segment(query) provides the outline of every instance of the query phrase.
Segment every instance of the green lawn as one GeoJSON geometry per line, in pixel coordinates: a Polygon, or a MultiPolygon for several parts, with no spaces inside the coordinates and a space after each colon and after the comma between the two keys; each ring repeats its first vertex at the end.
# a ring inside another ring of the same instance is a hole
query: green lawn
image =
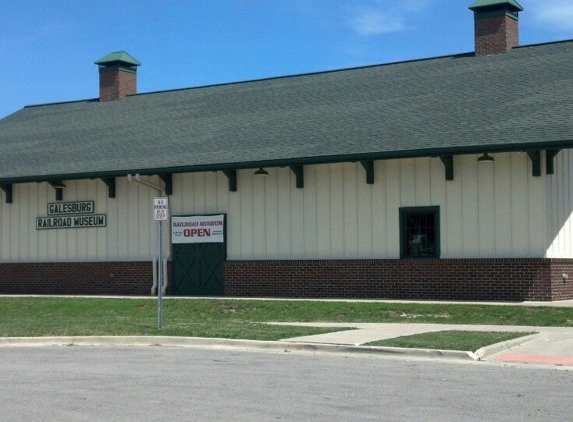
{"type": "Polygon", "coordinates": [[[509,332],[463,331],[452,330],[419,334],[372,342],[367,344],[369,346],[376,346],[410,348],[437,349],[443,350],[475,351],[483,347],[497,343],[533,334],[532,332],[509,332]]]}
{"type": "Polygon", "coordinates": [[[128,335],[158,335],[263,340],[278,340],[284,338],[338,331],[336,328],[328,328],[281,326],[271,326],[236,314],[233,306],[219,301],[163,300],[163,308],[162,329],[157,329],[157,299],[134,300],[128,299],[36,298],[0,298],[0,337],[72,336],[89,335],[123,336],[128,335]]]}
{"type": "Polygon", "coordinates": [[[154,335],[214,337],[271,340],[334,331],[338,329],[265,325],[260,322],[381,322],[518,325],[559,326],[573,326],[573,308],[478,305],[408,304],[357,302],[270,301],[222,299],[218,300],[201,300],[167,299],[163,301],[163,329],[157,330],[157,300],[153,298],[145,299],[121,299],[42,297],[1,297],[0,302],[0,336],[105,335],[154,335]]]}

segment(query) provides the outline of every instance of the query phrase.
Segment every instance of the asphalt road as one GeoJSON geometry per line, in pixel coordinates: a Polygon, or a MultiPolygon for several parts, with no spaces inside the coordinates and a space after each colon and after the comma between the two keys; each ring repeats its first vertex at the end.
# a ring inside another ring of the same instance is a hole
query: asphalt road
{"type": "Polygon", "coordinates": [[[395,359],[354,355],[313,354],[186,348],[149,347],[120,348],[104,347],[49,347],[27,348],[0,348],[0,421],[223,421],[275,421],[279,420],[348,421],[364,420],[391,421],[570,421],[573,413],[573,371],[474,362],[466,363],[395,359]]]}

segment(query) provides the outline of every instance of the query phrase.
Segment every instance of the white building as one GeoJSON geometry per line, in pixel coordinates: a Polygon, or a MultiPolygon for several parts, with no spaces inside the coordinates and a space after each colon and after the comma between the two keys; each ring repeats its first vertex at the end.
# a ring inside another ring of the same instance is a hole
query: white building
{"type": "Polygon", "coordinates": [[[171,216],[189,216],[168,222],[162,241],[168,254],[168,294],[201,295],[310,297],[356,297],[484,300],[550,300],[573,299],[573,251],[571,245],[573,114],[571,77],[573,41],[517,47],[519,4],[513,0],[479,0],[470,7],[476,15],[476,53],[328,72],[136,95],[136,60],[123,51],[99,59],[100,95],[98,99],[27,107],[0,121],[0,186],[4,192],[0,209],[0,293],[150,294],[158,245],[157,223],[153,221],[152,198],[168,195],[171,216]],[[180,243],[182,239],[208,243],[180,243]]]}

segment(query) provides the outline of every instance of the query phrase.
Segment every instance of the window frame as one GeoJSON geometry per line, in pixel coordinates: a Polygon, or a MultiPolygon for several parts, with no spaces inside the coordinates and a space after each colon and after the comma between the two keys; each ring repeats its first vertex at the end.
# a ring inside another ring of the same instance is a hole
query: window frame
{"type": "Polygon", "coordinates": [[[440,259],[441,254],[440,219],[440,206],[420,206],[418,207],[399,207],[400,239],[400,259],[440,259]],[[406,217],[412,214],[432,214],[434,218],[435,252],[435,256],[411,256],[406,253],[406,249],[407,241],[406,237],[407,233],[406,228],[406,217]]]}

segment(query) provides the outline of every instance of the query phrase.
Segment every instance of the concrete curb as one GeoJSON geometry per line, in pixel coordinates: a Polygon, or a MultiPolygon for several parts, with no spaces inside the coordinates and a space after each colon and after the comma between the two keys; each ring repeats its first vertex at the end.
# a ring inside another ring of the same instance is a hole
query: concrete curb
{"type": "Polygon", "coordinates": [[[392,347],[358,346],[327,344],[289,342],[223,339],[216,338],[154,336],[63,336],[61,337],[14,337],[0,338],[0,347],[84,346],[105,346],[128,347],[162,346],[169,347],[205,347],[227,349],[248,349],[306,352],[339,353],[369,355],[382,355],[398,357],[412,357],[437,359],[478,360],[477,356],[473,352],[442,350],[398,348],[392,347]]]}
{"type": "Polygon", "coordinates": [[[484,359],[508,349],[525,343],[537,337],[541,333],[532,334],[498,343],[478,349],[475,353],[478,360],[484,359]]]}

